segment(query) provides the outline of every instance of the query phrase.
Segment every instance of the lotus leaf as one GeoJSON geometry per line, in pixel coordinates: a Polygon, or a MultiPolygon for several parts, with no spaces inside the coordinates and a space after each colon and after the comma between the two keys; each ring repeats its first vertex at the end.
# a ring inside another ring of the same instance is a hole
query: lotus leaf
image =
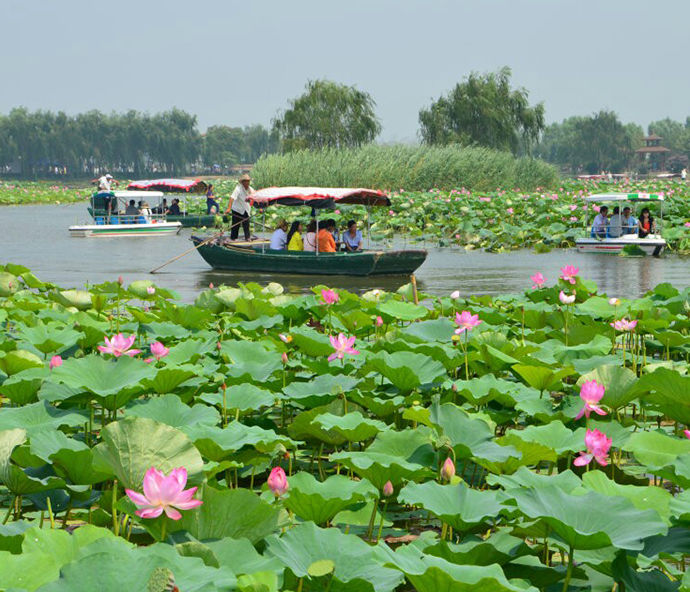
{"type": "Polygon", "coordinates": [[[365,369],[377,371],[403,392],[408,392],[422,385],[432,383],[446,376],[445,366],[427,355],[401,351],[390,354],[384,351],[367,357],[365,369]]]}
{"type": "Polygon", "coordinates": [[[370,439],[380,432],[388,429],[388,425],[380,421],[365,418],[358,410],[341,416],[334,415],[330,413],[324,413],[317,415],[313,421],[328,431],[333,431],[339,434],[346,440],[352,442],[362,442],[370,439]]]}
{"type": "Polygon", "coordinates": [[[59,409],[52,406],[45,402],[39,402],[21,407],[4,409],[0,416],[0,430],[5,430],[13,428],[20,428],[25,429],[29,436],[48,430],[56,429],[63,426],[82,426],[87,419],[85,415],[78,412],[59,409]]]}
{"type": "Polygon", "coordinates": [[[125,416],[146,417],[179,429],[201,425],[216,426],[220,420],[220,415],[214,408],[199,404],[190,407],[181,402],[176,395],[169,394],[145,400],[136,401],[125,409],[125,416]]]}
{"type": "Polygon", "coordinates": [[[245,379],[258,383],[263,383],[277,370],[282,366],[280,354],[275,350],[269,351],[263,345],[274,346],[268,342],[257,342],[223,341],[221,345],[221,353],[229,359],[228,375],[234,379],[245,379]]]}
{"type": "Polygon", "coordinates": [[[6,353],[4,356],[0,356],[0,368],[6,375],[10,376],[31,368],[44,368],[44,363],[36,355],[25,350],[15,350],[6,353]]]}
{"type": "Polygon", "coordinates": [[[73,307],[79,310],[89,310],[92,306],[92,301],[90,292],[79,290],[67,290],[65,291],[60,291],[55,293],[56,300],[60,303],[67,307],[73,307]]]}
{"type": "Polygon", "coordinates": [[[295,447],[296,443],[286,436],[280,435],[272,430],[267,430],[257,426],[249,426],[237,421],[232,421],[223,429],[200,423],[192,426],[181,426],[183,430],[191,439],[202,454],[211,460],[219,461],[224,459],[246,446],[250,446],[263,453],[274,454],[279,447],[290,448],[295,447]]]}
{"type": "Polygon", "coordinates": [[[284,395],[287,399],[309,407],[322,404],[334,398],[341,393],[347,394],[359,384],[360,380],[355,377],[344,375],[321,374],[306,382],[294,381],[287,385],[283,390],[284,395]]]}

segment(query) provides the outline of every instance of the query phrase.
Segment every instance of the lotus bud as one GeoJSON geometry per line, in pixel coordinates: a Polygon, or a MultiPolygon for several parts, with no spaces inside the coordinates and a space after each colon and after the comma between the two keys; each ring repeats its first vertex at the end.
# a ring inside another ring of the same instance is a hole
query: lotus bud
{"type": "Polygon", "coordinates": [[[683,432],[686,437],[686,438],[690,439],[690,430],[687,429],[683,431],[683,432]]]}
{"type": "Polygon", "coordinates": [[[394,490],[393,486],[390,480],[389,480],[384,484],[382,492],[384,497],[389,497],[393,494],[394,490]]]}
{"type": "Polygon", "coordinates": [[[283,352],[281,355],[282,362],[283,364],[287,364],[288,360],[288,357],[286,352],[283,352]]]}
{"type": "Polygon", "coordinates": [[[276,497],[280,497],[288,490],[289,486],[284,470],[280,467],[276,467],[272,469],[266,484],[276,497]]]}
{"type": "Polygon", "coordinates": [[[381,316],[377,316],[375,322],[375,326],[377,327],[381,327],[383,324],[383,320],[381,316]]]}
{"type": "Polygon", "coordinates": [[[147,288],[147,292],[150,296],[151,295],[155,294],[156,290],[155,287],[151,286],[148,286],[147,288]]]}
{"type": "Polygon", "coordinates": [[[211,283],[209,283],[209,289],[212,289],[210,290],[214,289],[214,285],[211,281],[211,283]]]}
{"type": "Polygon", "coordinates": [[[441,469],[440,473],[442,480],[446,481],[450,481],[456,472],[455,465],[451,458],[449,456],[444,463],[441,469]]]}
{"type": "Polygon", "coordinates": [[[63,360],[60,355],[53,355],[51,359],[49,366],[51,370],[56,367],[58,367],[62,365],[63,364],[63,360]]]}
{"type": "Polygon", "coordinates": [[[122,286],[124,282],[122,275],[119,275],[117,281],[120,286],[122,286]]]}

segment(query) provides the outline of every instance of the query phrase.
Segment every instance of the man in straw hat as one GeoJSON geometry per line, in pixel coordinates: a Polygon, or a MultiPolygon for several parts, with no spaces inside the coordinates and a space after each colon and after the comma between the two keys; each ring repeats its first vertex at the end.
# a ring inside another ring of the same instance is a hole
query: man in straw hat
{"type": "Polygon", "coordinates": [[[239,179],[238,185],[234,190],[230,197],[230,201],[225,213],[232,213],[231,224],[231,240],[237,239],[239,234],[239,226],[241,222],[244,233],[244,237],[246,241],[250,241],[250,228],[249,223],[250,209],[250,205],[248,201],[249,196],[254,193],[254,189],[250,185],[250,176],[244,173],[239,179]]]}

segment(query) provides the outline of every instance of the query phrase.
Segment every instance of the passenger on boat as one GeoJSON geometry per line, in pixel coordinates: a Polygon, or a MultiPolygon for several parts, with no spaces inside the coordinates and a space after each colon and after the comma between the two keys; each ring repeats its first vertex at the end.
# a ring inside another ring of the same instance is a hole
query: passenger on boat
{"type": "Polygon", "coordinates": [[[613,238],[617,238],[621,236],[622,232],[622,217],[620,213],[620,206],[615,206],[613,210],[613,214],[609,220],[609,237],[613,238]]]}
{"type": "Polygon", "coordinates": [[[600,238],[605,238],[607,234],[608,219],[607,215],[608,211],[608,206],[603,205],[594,220],[592,231],[594,235],[600,238]]]}
{"type": "Polygon", "coordinates": [[[250,210],[250,205],[248,201],[249,196],[254,193],[254,189],[250,185],[251,177],[245,173],[240,178],[237,186],[231,195],[229,203],[225,213],[231,213],[231,240],[237,239],[239,235],[239,225],[241,224],[243,228],[245,240],[250,241],[250,228],[249,224],[250,210]]]}
{"type": "Polygon", "coordinates": [[[131,199],[128,204],[125,210],[125,215],[128,216],[134,216],[138,215],[139,211],[139,210],[135,204],[135,200],[131,199]]]}
{"type": "Polygon", "coordinates": [[[638,223],[638,234],[639,238],[643,238],[651,234],[656,233],[656,229],[654,220],[651,216],[648,208],[644,208],[640,214],[640,219],[638,223]]]}
{"type": "Polygon", "coordinates": [[[287,245],[287,232],[288,226],[285,220],[281,219],[271,237],[270,244],[270,249],[275,250],[284,250],[287,245]]]}
{"type": "Polygon", "coordinates": [[[167,200],[164,198],[161,203],[162,204],[153,208],[152,209],[153,214],[163,214],[167,213],[168,209],[167,200]]]}
{"type": "Polygon", "coordinates": [[[301,221],[293,221],[289,231],[287,235],[287,249],[291,251],[300,251],[304,250],[303,242],[301,237],[302,225],[301,221]]]}
{"type": "Polygon", "coordinates": [[[179,199],[178,198],[174,198],[171,205],[170,206],[165,212],[167,215],[180,216],[181,214],[179,203],[179,199]]]}
{"type": "Polygon", "coordinates": [[[335,222],[332,218],[325,221],[324,226],[320,227],[318,233],[318,252],[336,252],[336,244],[332,233],[335,229],[335,222]]]}
{"type": "Polygon", "coordinates": [[[307,231],[303,239],[303,243],[304,251],[312,252],[316,251],[317,238],[316,231],[317,226],[316,222],[313,218],[309,223],[307,227],[307,231]]]}
{"type": "Polygon", "coordinates": [[[141,207],[139,211],[139,223],[151,223],[152,219],[152,213],[149,204],[145,201],[141,202],[141,207]]]}
{"type": "Polygon", "coordinates": [[[633,234],[637,231],[638,225],[638,221],[631,215],[631,207],[627,206],[623,208],[622,225],[623,234],[633,234]]]}
{"type": "Polygon", "coordinates": [[[219,213],[220,207],[218,203],[215,198],[213,190],[213,185],[209,183],[208,189],[206,193],[207,214],[215,213],[219,213]]]}
{"type": "Polygon", "coordinates": [[[346,251],[350,252],[361,251],[362,249],[362,235],[361,231],[357,229],[357,224],[355,220],[350,220],[347,224],[347,229],[343,234],[343,243],[346,251]]]}

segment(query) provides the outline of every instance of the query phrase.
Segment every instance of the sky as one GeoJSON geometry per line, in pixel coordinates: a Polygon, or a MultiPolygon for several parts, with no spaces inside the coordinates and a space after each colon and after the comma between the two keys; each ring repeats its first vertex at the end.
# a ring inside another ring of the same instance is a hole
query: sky
{"type": "Polygon", "coordinates": [[[506,65],[512,69],[512,85],[526,88],[531,103],[544,102],[548,123],[605,109],[615,110],[623,122],[647,123],[666,117],[683,121],[690,113],[690,0],[346,0],[263,1],[251,0],[0,0],[0,114],[18,106],[75,113],[95,109],[107,112],[134,109],[152,113],[177,107],[197,115],[201,132],[211,125],[266,125],[302,92],[308,80],[325,78],[370,92],[383,127],[381,142],[412,142],[418,139],[418,112],[472,73],[494,71],[506,65]]]}

